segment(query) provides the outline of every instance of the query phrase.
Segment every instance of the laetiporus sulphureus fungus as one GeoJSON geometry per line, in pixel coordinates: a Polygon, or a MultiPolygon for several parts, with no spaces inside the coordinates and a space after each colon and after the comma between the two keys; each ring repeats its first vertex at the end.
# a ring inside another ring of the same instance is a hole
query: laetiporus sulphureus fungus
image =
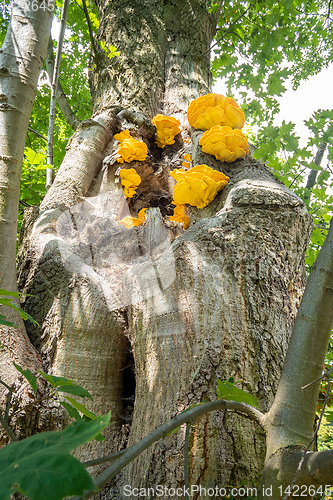
{"type": "Polygon", "coordinates": [[[129,216],[124,217],[122,220],[118,221],[118,224],[122,224],[123,225],[128,229],[129,229],[135,226],[139,226],[145,222],[145,213],[144,213],[147,208],[144,208],[140,210],[138,214],[138,218],[136,218],[129,216]]]}
{"type": "Polygon", "coordinates": [[[188,229],[190,222],[190,218],[191,217],[186,214],[186,209],[185,205],[179,205],[175,207],[174,211],[174,215],[170,217],[170,220],[176,222],[180,223],[183,225],[184,229],[188,229]]]}
{"type": "Polygon", "coordinates": [[[215,170],[205,165],[198,165],[186,171],[182,169],[176,169],[171,172],[171,175],[177,182],[173,189],[173,204],[178,205],[188,204],[199,208],[203,208],[213,201],[218,192],[225,187],[229,180],[229,178],[222,173],[215,170]]]}
{"type": "Polygon", "coordinates": [[[244,126],[245,120],[244,113],[235,101],[234,99],[220,94],[211,93],[196,99],[190,103],[187,113],[189,125],[197,129],[208,130],[216,125],[229,126],[232,128],[240,129],[244,126]]]}
{"type": "Polygon", "coordinates": [[[119,171],[119,175],[121,179],[121,183],[124,187],[124,194],[126,198],[132,198],[135,193],[137,188],[141,182],[141,178],[134,168],[129,168],[131,169],[122,169],[119,171]]]}
{"type": "Polygon", "coordinates": [[[126,130],[118,134],[114,135],[114,138],[120,142],[117,153],[120,155],[116,160],[121,163],[135,161],[143,161],[147,158],[148,154],[148,149],[146,144],[133,138],[128,130],[126,130]]]}
{"type": "Polygon", "coordinates": [[[166,116],[161,114],[157,114],[152,120],[152,122],[156,128],[156,143],[158,147],[163,148],[167,145],[171,145],[175,142],[174,138],[180,131],[179,127],[180,123],[176,118],[170,116],[166,116]]]}
{"type": "Polygon", "coordinates": [[[214,155],[216,159],[224,162],[231,163],[238,159],[244,158],[249,152],[247,139],[240,130],[234,130],[230,127],[217,125],[206,131],[202,136],[199,143],[202,147],[202,151],[209,154],[214,155]]]}
{"type": "Polygon", "coordinates": [[[186,161],[182,162],[182,166],[185,168],[190,168],[190,163],[192,160],[192,158],[190,154],[184,154],[184,160],[186,161]]]}

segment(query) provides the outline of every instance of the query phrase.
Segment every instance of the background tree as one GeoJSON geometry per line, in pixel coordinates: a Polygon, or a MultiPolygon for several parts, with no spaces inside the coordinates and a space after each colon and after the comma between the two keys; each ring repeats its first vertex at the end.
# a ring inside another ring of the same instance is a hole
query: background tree
{"type": "MultiPolygon", "coordinates": [[[[38,328],[27,324],[29,341],[22,326],[18,331],[2,327],[2,341],[5,346],[2,369],[8,384],[16,378],[10,363],[12,358],[35,371],[42,366],[46,371],[75,379],[90,391],[94,399],[92,410],[97,413],[112,409],[113,425],[109,427],[106,442],[91,444],[79,454],[82,458],[110,452],[137,441],[144,435],[190,405],[215,398],[217,381],[234,377],[241,387],[259,398],[262,412],[271,408],[293,324],[305,283],[304,254],[311,233],[311,220],[301,199],[274,178],[269,170],[251,157],[227,166],[202,153],[198,144],[201,133],[189,129],[184,115],[191,100],[210,91],[209,48],[217,27],[230,23],[221,34],[222,65],[247,77],[257,96],[274,107],[271,92],[280,92],[281,82],[290,72],[279,67],[267,72],[275,46],[266,32],[278,30],[277,45],[291,45],[300,26],[307,35],[318,23],[318,6],[312,5],[313,18],[307,14],[308,5],[293,3],[231,3],[221,9],[201,1],[177,2],[159,0],[140,2],[96,2],[100,13],[99,39],[103,44],[92,56],[89,73],[94,116],[80,125],[71,140],[55,181],[39,208],[27,211],[21,240],[19,282],[20,289],[30,294],[23,306],[39,323],[38,328]],[[202,210],[191,209],[192,226],[183,232],[177,224],[170,223],[172,192],[169,172],[182,164],[184,154],[191,151],[194,164],[204,163],[228,174],[230,183],[211,205],[202,210]],[[146,161],[134,164],[143,179],[135,197],[128,205],[117,178],[116,147],[113,135],[126,127],[148,144],[150,153],[146,161]],[[159,112],[179,118],[182,131],[174,144],[161,151],[155,144],[150,119],[159,112]],[[128,230],[118,225],[117,220],[148,206],[146,225],[128,230]],[[231,49],[248,53],[259,66],[256,78],[231,56],[231,49]],[[109,58],[110,45],[121,52],[120,57],[109,58]],[[294,27],[294,38],[285,36],[294,27]],[[259,87],[268,84],[267,95],[259,87]],[[235,38],[242,40],[235,49],[235,38]]],[[[191,484],[214,485],[259,482],[264,459],[265,439],[257,424],[224,411],[203,416],[192,425],[190,476],[191,484]]],[[[120,498],[123,484],[147,487],[155,484],[182,485],[184,433],[180,432],[144,451],[109,488],[109,497],[120,498]]],[[[14,289],[14,226],[12,222],[10,251],[6,250],[7,235],[0,233],[3,244],[1,286],[14,289]]],[[[58,408],[51,415],[25,413],[24,427],[16,422],[18,436],[50,425],[60,417],[58,408]]],[[[316,385],[311,394],[304,435],[300,445],[304,448],[314,421],[316,385]]],[[[12,197],[13,208],[6,199],[7,188],[1,189],[2,205],[16,220],[18,195],[12,197]]],[[[245,106],[262,120],[271,118],[254,100],[245,106]]],[[[327,336],[323,335],[315,369],[320,371],[327,336]]],[[[283,447],[296,442],[280,442],[275,435],[272,441],[283,447]]],[[[256,154],[263,155],[264,138],[256,154]]],[[[324,334],[333,322],[329,315],[324,334]]],[[[278,132],[274,138],[284,140],[283,132],[278,132]]],[[[295,61],[305,54],[296,50],[295,61]]],[[[275,402],[284,405],[284,394],[275,402]]],[[[8,139],[11,128],[3,127],[8,139]]],[[[5,168],[3,186],[9,177],[5,168]]],[[[48,42],[44,35],[44,51],[48,42]]]]}

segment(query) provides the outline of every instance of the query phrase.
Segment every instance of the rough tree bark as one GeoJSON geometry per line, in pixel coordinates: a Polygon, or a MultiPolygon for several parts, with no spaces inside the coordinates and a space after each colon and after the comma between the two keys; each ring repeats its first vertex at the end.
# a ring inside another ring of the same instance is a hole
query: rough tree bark
{"type": "MultiPolygon", "coordinates": [[[[33,9],[30,2],[23,0],[12,5],[12,12],[11,21],[3,44],[0,51],[0,184],[0,287],[9,290],[17,290],[15,265],[17,226],[21,170],[26,135],[31,112],[36,92],[37,81],[46,53],[46,46],[50,30],[52,14],[49,10],[33,9]]],[[[29,341],[22,321],[19,315],[10,310],[5,312],[9,319],[15,322],[18,327],[14,334],[13,329],[4,327],[0,333],[0,343],[5,345],[6,349],[2,351],[0,358],[0,369],[2,381],[12,383],[17,377],[17,373],[12,364],[13,360],[32,369],[36,369],[40,361],[38,354],[29,341]]]]}
{"type": "MultiPolygon", "coordinates": [[[[198,143],[202,133],[188,129],[185,112],[191,100],[210,91],[209,46],[214,33],[215,17],[207,14],[205,1],[135,0],[128,1],[97,1],[101,15],[100,38],[121,50],[121,58],[100,60],[94,73],[90,75],[94,107],[93,118],[81,124],[71,140],[63,163],[38,212],[27,213],[20,252],[19,289],[33,295],[25,299],[24,308],[40,323],[40,328],[27,325],[30,340],[42,357],[45,369],[54,374],[72,378],[91,392],[94,399],[92,410],[97,413],[112,410],[113,422],[105,443],[91,443],[79,453],[81,458],[91,458],[136,442],[155,427],[194,403],[215,399],[217,379],[226,380],[232,376],[243,389],[258,397],[263,411],[269,409],[277,386],[291,330],[305,283],[303,259],[311,229],[310,218],[302,201],[275,178],[266,167],[249,157],[228,166],[203,153],[198,143]],[[190,229],[184,231],[170,221],[172,190],[169,172],[180,166],[185,152],[192,153],[194,164],[204,163],[228,174],[231,183],[203,210],[192,209],[190,229]],[[131,163],[143,177],[135,198],[128,204],[117,178],[116,147],[113,134],[126,127],[148,144],[150,153],[146,161],[131,163]],[[174,145],[161,150],[156,147],[145,122],[159,111],[180,118],[182,131],[174,145]],[[148,207],[146,225],[128,230],[116,222],[130,211],[136,214],[142,207],[148,207]],[[191,136],[192,144],[183,141],[191,136]]],[[[220,486],[258,483],[265,453],[264,437],[256,424],[225,412],[214,412],[193,423],[190,447],[190,483],[205,486],[220,486]]],[[[123,471],[100,498],[123,498],[122,487],[125,483],[140,488],[164,483],[170,487],[183,484],[184,434],[183,430],[148,449],[123,471]]]]}

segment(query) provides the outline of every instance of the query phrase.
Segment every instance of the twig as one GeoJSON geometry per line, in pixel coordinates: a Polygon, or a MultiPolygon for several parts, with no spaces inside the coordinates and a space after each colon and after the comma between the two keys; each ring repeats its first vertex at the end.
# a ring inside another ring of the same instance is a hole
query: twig
{"type": "Polygon", "coordinates": [[[215,47],[231,30],[236,24],[249,10],[252,6],[252,4],[249,5],[249,6],[231,25],[217,41],[206,51],[200,54],[199,57],[206,55],[207,53],[211,51],[211,49],[215,47]]]}
{"type": "MultiPolygon", "coordinates": [[[[315,185],[318,172],[317,170],[312,170],[309,174],[306,186],[307,192],[306,190],[304,196],[305,200],[310,200],[312,187],[315,185]]],[[[323,142],[319,144],[318,149],[316,155],[314,159],[314,162],[316,166],[320,166],[323,156],[327,146],[327,142],[323,142]]]]}
{"type": "Polygon", "coordinates": [[[18,439],[15,435],[12,430],[7,423],[4,418],[1,412],[0,413],[0,422],[8,436],[10,437],[11,441],[18,441],[18,439]]]}
{"type": "MultiPolygon", "coordinates": [[[[255,408],[247,404],[232,401],[218,400],[211,402],[197,405],[189,410],[178,415],[169,421],[161,425],[154,430],[134,445],[128,448],[121,458],[120,458],[104,471],[96,477],[95,482],[96,486],[101,489],[127,465],[131,462],[146,449],[161,438],[165,437],[173,430],[183,424],[195,419],[204,414],[217,410],[237,410],[249,416],[265,429],[265,415],[255,408]]],[[[76,496],[71,499],[76,500],[91,498],[96,493],[93,491],[87,491],[80,497],[76,496]]]]}
{"type": "Polygon", "coordinates": [[[185,442],[184,447],[185,445],[184,454],[184,472],[185,492],[185,500],[189,500],[189,497],[187,491],[189,487],[189,442],[191,426],[191,422],[187,422],[186,425],[185,442]]]}
{"type": "Polygon", "coordinates": [[[86,468],[104,463],[107,463],[113,461],[113,460],[118,458],[124,454],[127,450],[128,449],[124,449],[124,450],[119,451],[109,455],[107,455],[103,457],[88,461],[82,463],[82,465],[86,468]]]}
{"type": "Polygon", "coordinates": [[[307,388],[313,384],[317,382],[322,380],[327,377],[330,377],[330,375],[333,371],[333,367],[327,371],[320,377],[317,378],[317,379],[302,387],[302,391],[303,390],[307,388]]]}
{"type": "Polygon", "coordinates": [[[34,130],[30,127],[28,127],[28,130],[32,132],[39,137],[45,140],[46,142],[47,140],[47,138],[41,134],[34,130]]]}
{"type": "Polygon", "coordinates": [[[89,34],[90,39],[93,50],[95,57],[98,55],[98,50],[96,46],[95,40],[92,27],[90,18],[89,13],[87,7],[86,0],[82,0],[82,4],[85,15],[87,22],[89,34]]]}

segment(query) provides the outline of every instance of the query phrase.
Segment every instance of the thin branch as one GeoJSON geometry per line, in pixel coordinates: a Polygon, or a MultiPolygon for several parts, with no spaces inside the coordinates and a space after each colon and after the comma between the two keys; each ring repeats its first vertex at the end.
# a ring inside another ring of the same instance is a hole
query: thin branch
{"type": "Polygon", "coordinates": [[[191,422],[187,422],[186,425],[185,441],[184,448],[184,470],[185,494],[185,500],[189,500],[189,496],[187,492],[187,491],[189,487],[189,442],[191,426],[191,422]]]}
{"type": "Polygon", "coordinates": [[[7,422],[5,420],[1,412],[0,413],[0,422],[5,431],[12,441],[18,441],[18,439],[15,435],[12,430],[9,426],[7,422]]]}
{"type": "MultiPolygon", "coordinates": [[[[309,174],[306,187],[307,191],[305,191],[304,198],[309,201],[311,196],[311,190],[314,186],[315,185],[318,172],[317,170],[311,170],[310,174],[309,174]]],[[[318,148],[314,161],[315,165],[319,167],[321,163],[323,156],[327,146],[327,142],[322,142],[318,147],[318,148]]]]}
{"type": "Polygon", "coordinates": [[[89,34],[90,39],[92,47],[94,54],[95,58],[98,54],[98,50],[96,46],[95,40],[92,27],[90,18],[89,13],[87,7],[86,0],[82,0],[82,4],[85,15],[87,22],[89,34]]]}
{"type": "Polygon", "coordinates": [[[28,130],[32,132],[39,137],[45,140],[46,142],[47,140],[47,138],[41,134],[34,130],[30,127],[28,127],[28,130]]]}
{"type": "Polygon", "coordinates": [[[127,450],[128,449],[123,449],[123,450],[107,455],[103,457],[88,461],[82,463],[82,465],[86,468],[97,465],[110,462],[118,458],[124,454],[127,450]]]}
{"type": "MultiPolygon", "coordinates": [[[[195,419],[204,414],[217,410],[236,410],[249,416],[265,429],[265,415],[255,408],[247,404],[232,401],[218,400],[211,402],[197,405],[189,410],[178,415],[169,421],[161,425],[154,430],[134,445],[128,448],[121,458],[96,477],[95,482],[96,486],[101,489],[127,465],[131,462],[146,449],[158,440],[167,436],[172,431],[181,425],[195,419]]],[[[81,498],[87,499],[92,497],[95,492],[87,491],[82,497],[74,496],[71,500],[78,500],[81,498]]]]}
{"type": "Polygon", "coordinates": [[[314,384],[319,381],[323,380],[325,378],[330,377],[330,376],[333,371],[333,367],[327,371],[320,377],[317,378],[317,379],[302,387],[302,391],[303,390],[307,388],[313,384],[314,384]]]}
{"type": "MultiPolygon", "coordinates": [[[[81,121],[77,118],[70,105],[65,94],[60,82],[58,81],[56,92],[56,97],[59,107],[65,118],[74,131],[76,130],[81,121]]],[[[53,41],[50,36],[47,52],[47,56],[45,61],[47,74],[48,74],[50,82],[50,86],[52,87],[52,83],[55,63],[54,58],[53,45],[53,41]]]]}
{"type": "Polygon", "coordinates": [[[211,49],[215,47],[218,43],[224,39],[224,38],[231,30],[237,23],[241,18],[245,16],[245,15],[249,10],[252,6],[252,4],[249,5],[249,6],[231,25],[217,41],[206,51],[200,54],[199,57],[206,55],[207,53],[211,51],[211,49]]]}
{"type": "MultiPolygon", "coordinates": [[[[56,96],[57,86],[59,77],[60,65],[63,43],[66,25],[69,4],[69,0],[64,0],[62,11],[61,20],[61,24],[54,68],[51,91],[51,97],[49,119],[48,135],[47,150],[47,162],[49,165],[53,165],[53,142],[54,132],[55,118],[56,96]]],[[[46,168],[46,186],[47,190],[52,184],[53,176],[53,168],[46,168]]]]}

